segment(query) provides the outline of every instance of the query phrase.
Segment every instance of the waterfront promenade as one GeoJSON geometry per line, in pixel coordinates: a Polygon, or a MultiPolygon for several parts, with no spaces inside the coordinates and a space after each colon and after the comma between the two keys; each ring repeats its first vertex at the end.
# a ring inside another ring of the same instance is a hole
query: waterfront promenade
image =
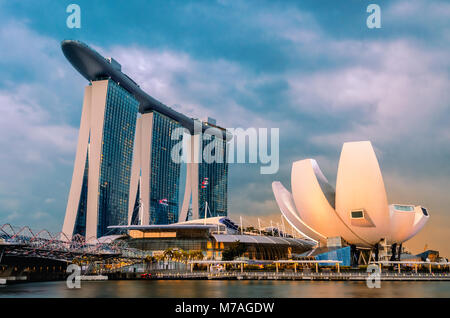
{"type": "MultiPolygon", "coordinates": [[[[144,279],[167,280],[258,280],[304,280],[309,281],[313,280],[318,281],[365,281],[369,278],[369,273],[361,272],[344,272],[338,273],[334,272],[306,273],[300,272],[296,273],[292,272],[253,272],[249,271],[247,272],[233,271],[210,273],[212,272],[176,272],[161,271],[151,273],[147,278],[141,278],[142,273],[111,273],[107,275],[111,279],[144,279]]],[[[384,272],[380,274],[380,280],[385,281],[450,281],[450,273],[408,273],[384,272]]]]}

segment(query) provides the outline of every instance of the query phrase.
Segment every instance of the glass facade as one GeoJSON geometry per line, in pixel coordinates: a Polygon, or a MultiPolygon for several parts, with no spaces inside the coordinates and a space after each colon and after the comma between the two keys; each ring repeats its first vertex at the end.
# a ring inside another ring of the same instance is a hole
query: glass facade
{"type": "Polygon", "coordinates": [[[134,138],[135,137],[136,121],[139,103],[131,94],[114,82],[109,79],[104,117],[102,148],[100,162],[98,209],[97,237],[112,233],[106,228],[109,226],[127,224],[128,220],[128,202],[134,138]]]}
{"type": "MultiPolygon", "coordinates": [[[[349,246],[327,252],[320,254],[315,256],[316,260],[335,260],[342,261],[341,266],[350,266],[351,256],[351,248],[352,247],[349,246]]],[[[320,263],[318,264],[322,266],[325,265],[330,265],[326,263],[320,263]]]]}
{"type": "MultiPolygon", "coordinates": [[[[226,234],[216,235],[212,229],[192,229],[194,228],[174,229],[166,228],[164,229],[158,229],[141,231],[139,230],[129,230],[130,238],[126,241],[130,247],[151,252],[159,252],[159,254],[169,248],[187,251],[202,251],[207,258],[220,260],[222,256],[222,251],[232,246],[234,246],[237,238],[226,234]]],[[[288,259],[294,254],[301,254],[311,249],[310,245],[298,240],[288,240],[277,238],[271,242],[266,237],[254,236],[250,239],[247,235],[241,238],[241,243],[245,248],[244,257],[254,260],[267,260],[288,259]]],[[[337,253],[343,253],[341,248],[337,253]]],[[[329,258],[334,260],[337,258],[329,258]]]]}
{"type": "MultiPolygon", "coordinates": [[[[109,79],[107,89],[102,136],[98,190],[97,237],[114,234],[108,227],[114,225],[124,225],[128,223],[128,216],[129,200],[133,200],[134,206],[131,219],[131,224],[139,224],[139,205],[141,196],[142,184],[138,184],[137,196],[130,199],[129,195],[134,144],[139,103],[129,92],[109,79]]],[[[181,126],[178,122],[154,110],[153,115],[151,145],[149,187],[149,224],[170,224],[178,222],[181,164],[172,161],[171,154],[172,149],[179,143],[179,139],[172,140],[172,133],[181,126]]],[[[199,178],[199,218],[205,217],[205,203],[208,202],[208,217],[219,216],[227,216],[227,188],[228,166],[226,162],[226,141],[213,136],[211,140],[203,140],[203,149],[214,144],[212,153],[204,152],[212,157],[220,157],[220,160],[209,163],[206,156],[198,166],[199,178]]],[[[86,235],[86,218],[87,212],[89,167],[90,163],[87,154],[80,197],[73,234],[86,235]]]]}
{"type": "Polygon", "coordinates": [[[150,169],[151,173],[150,180],[150,224],[169,224],[178,222],[179,200],[179,192],[180,164],[172,161],[171,156],[171,149],[180,141],[171,139],[172,133],[176,128],[181,127],[178,122],[157,112],[153,112],[153,128],[151,144],[151,165],[150,169]]]}
{"type": "Polygon", "coordinates": [[[155,239],[133,239],[128,242],[130,247],[136,248],[149,251],[163,251],[169,248],[176,249],[181,249],[185,251],[206,250],[207,248],[207,240],[203,238],[175,238],[171,239],[157,238],[155,239]]]}
{"type": "Polygon", "coordinates": [[[395,210],[400,211],[409,212],[413,212],[414,210],[414,206],[404,205],[394,205],[395,210]]]}
{"type": "Polygon", "coordinates": [[[86,161],[83,178],[83,180],[80,197],[75,225],[73,235],[79,234],[85,237],[86,231],[86,221],[87,207],[87,203],[88,191],[87,193],[88,185],[88,179],[89,163],[88,159],[89,155],[87,151],[86,161]]]}
{"type": "Polygon", "coordinates": [[[208,213],[206,217],[227,216],[227,185],[228,165],[226,161],[226,141],[212,136],[211,140],[203,140],[203,150],[208,146],[208,151],[203,151],[203,160],[199,165],[199,218],[205,218],[205,204],[208,203],[208,213]],[[210,163],[209,164],[211,157],[220,158],[222,160],[216,160],[210,163]]]}

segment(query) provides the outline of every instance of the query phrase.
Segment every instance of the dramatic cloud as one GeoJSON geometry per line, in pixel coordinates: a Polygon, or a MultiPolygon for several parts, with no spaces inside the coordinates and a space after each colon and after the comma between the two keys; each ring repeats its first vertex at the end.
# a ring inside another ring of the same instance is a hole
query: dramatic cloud
{"type": "Polygon", "coordinates": [[[78,81],[64,80],[68,72],[65,62],[58,49],[58,41],[39,35],[32,31],[23,22],[9,21],[0,30],[0,43],[9,45],[0,50],[0,59],[3,72],[0,82],[0,146],[3,150],[0,154],[0,164],[3,168],[0,172],[0,223],[9,222],[19,225],[27,224],[32,219],[36,220],[33,225],[40,227],[51,227],[56,230],[62,221],[68,183],[66,178],[70,178],[77,137],[77,127],[71,125],[69,117],[74,96],[69,87],[72,84],[83,85],[78,81]],[[44,199],[58,194],[57,202],[44,199]]]}
{"type": "Polygon", "coordinates": [[[6,92],[0,90],[0,147],[3,149],[8,149],[8,152],[3,152],[0,158],[7,159],[12,163],[25,165],[31,163],[48,164],[52,161],[60,159],[55,154],[68,155],[73,155],[76,142],[77,129],[66,124],[58,124],[50,121],[51,116],[49,112],[34,102],[34,98],[26,95],[27,87],[19,86],[16,91],[6,92]]]}
{"type": "Polygon", "coordinates": [[[114,47],[109,52],[123,65],[123,71],[136,80],[144,90],[173,108],[192,117],[203,119],[207,116],[217,118],[220,125],[227,127],[255,127],[266,126],[269,120],[248,110],[247,105],[239,100],[258,101],[258,97],[248,86],[255,85],[264,85],[265,78],[259,79],[236,63],[224,60],[197,60],[186,53],[167,50],[151,50],[140,47],[114,47]]]}
{"type": "MultiPolygon", "coordinates": [[[[449,55],[441,52],[431,53],[401,41],[382,43],[367,43],[367,48],[361,47],[363,57],[365,49],[375,52],[368,60],[377,61],[373,64],[361,62],[355,57],[353,66],[349,67],[317,72],[308,75],[292,76],[289,80],[292,89],[293,99],[298,100],[296,111],[310,113],[322,113],[330,116],[344,112],[350,114],[359,114],[358,118],[350,117],[348,129],[337,136],[332,133],[329,141],[334,144],[339,141],[348,140],[355,137],[362,138],[370,138],[384,144],[412,134],[427,138],[434,133],[436,128],[448,131],[448,127],[436,126],[435,119],[442,118],[438,114],[449,116],[447,102],[450,96],[450,81],[446,70],[449,66],[449,55]],[[383,47],[383,50],[376,50],[371,47],[383,47]]],[[[315,140],[322,143],[326,140],[321,136],[317,136],[315,140]]]]}
{"type": "Polygon", "coordinates": [[[229,209],[231,216],[259,216],[277,221],[280,215],[271,192],[271,181],[279,180],[289,187],[291,162],[306,158],[316,158],[327,177],[334,182],[342,142],[368,139],[372,141],[378,155],[391,202],[422,203],[429,208],[432,217],[422,233],[409,244],[418,249],[425,238],[431,247],[450,255],[450,250],[445,245],[445,230],[450,224],[448,216],[448,189],[450,177],[450,127],[450,41],[449,4],[444,1],[407,0],[382,2],[382,30],[370,30],[365,27],[366,7],[363,3],[351,7],[332,1],[253,2],[243,1],[189,2],[175,5],[167,1],[155,2],[144,7],[133,2],[111,4],[100,9],[89,2],[80,0],[83,18],[82,30],[70,30],[65,27],[65,9],[63,4],[23,4],[17,11],[7,2],[1,3],[0,56],[0,147],[9,151],[0,153],[0,165],[9,167],[0,172],[0,222],[29,223],[59,231],[62,222],[71,174],[85,80],[65,61],[58,43],[64,38],[80,39],[121,63],[123,71],[136,80],[144,90],[167,105],[192,117],[215,117],[224,127],[280,127],[280,171],[275,175],[260,175],[258,165],[230,165],[229,209]],[[53,19],[37,14],[44,5],[53,19]]]}

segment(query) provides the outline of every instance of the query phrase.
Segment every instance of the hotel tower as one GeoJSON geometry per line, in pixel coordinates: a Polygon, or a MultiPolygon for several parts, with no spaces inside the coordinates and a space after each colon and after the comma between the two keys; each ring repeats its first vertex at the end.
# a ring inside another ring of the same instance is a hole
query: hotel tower
{"type": "Polygon", "coordinates": [[[200,122],[175,111],[147,94],[132,79],[122,72],[120,64],[112,58],[105,58],[86,45],[78,41],[67,40],[62,42],[63,53],[70,62],[89,82],[85,90],[74,168],[62,232],[68,237],[79,234],[88,240],[115,233],[108,226],[134,224],[169,224],[193,218],[206,217],[227,215],[227,187],[228,165],[225,160],[227,139],[231,138],[224,129],[216,125],[214,120],[200,122]],[[180,204],[180,192],[181,164],[171,159],[171,150],[181,141],[171,135],[178,128],[183,128],[186,147],[190,152],[188,156],[191,161],[186,164],[184,198],[180,204]],[[214,145],[212,154],[224,159],[212,162],[205,160],[202,149],[214,145]],[[206,134],[209,138],[201,138],[206,134]]]}

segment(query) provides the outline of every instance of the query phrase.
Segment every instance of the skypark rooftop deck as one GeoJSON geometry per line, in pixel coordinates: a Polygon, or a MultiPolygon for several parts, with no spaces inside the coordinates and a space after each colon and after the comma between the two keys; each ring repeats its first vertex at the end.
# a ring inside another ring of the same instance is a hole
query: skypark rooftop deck
{"type": "Polygon", "coordinates": [[[90,82],[110,78],[134,96],[139,103],[139,109],[140,113],[147,113],[156,111],[178,122],[192,134],[199,132],[195,131],[196,124],[203,133],[207,128],[210,133],[223,138],[231,139],[231,135],[227,133],[225,129],[214,125],[207,125],[176,111],[152,97],[142,90],[138,84],[127,75],[121,71],[120,65],[113,59],[108,59],[104,57],[84,43],[76,40],[64,40],[60,45],[65,56],[77,71],[90,82]]]}

